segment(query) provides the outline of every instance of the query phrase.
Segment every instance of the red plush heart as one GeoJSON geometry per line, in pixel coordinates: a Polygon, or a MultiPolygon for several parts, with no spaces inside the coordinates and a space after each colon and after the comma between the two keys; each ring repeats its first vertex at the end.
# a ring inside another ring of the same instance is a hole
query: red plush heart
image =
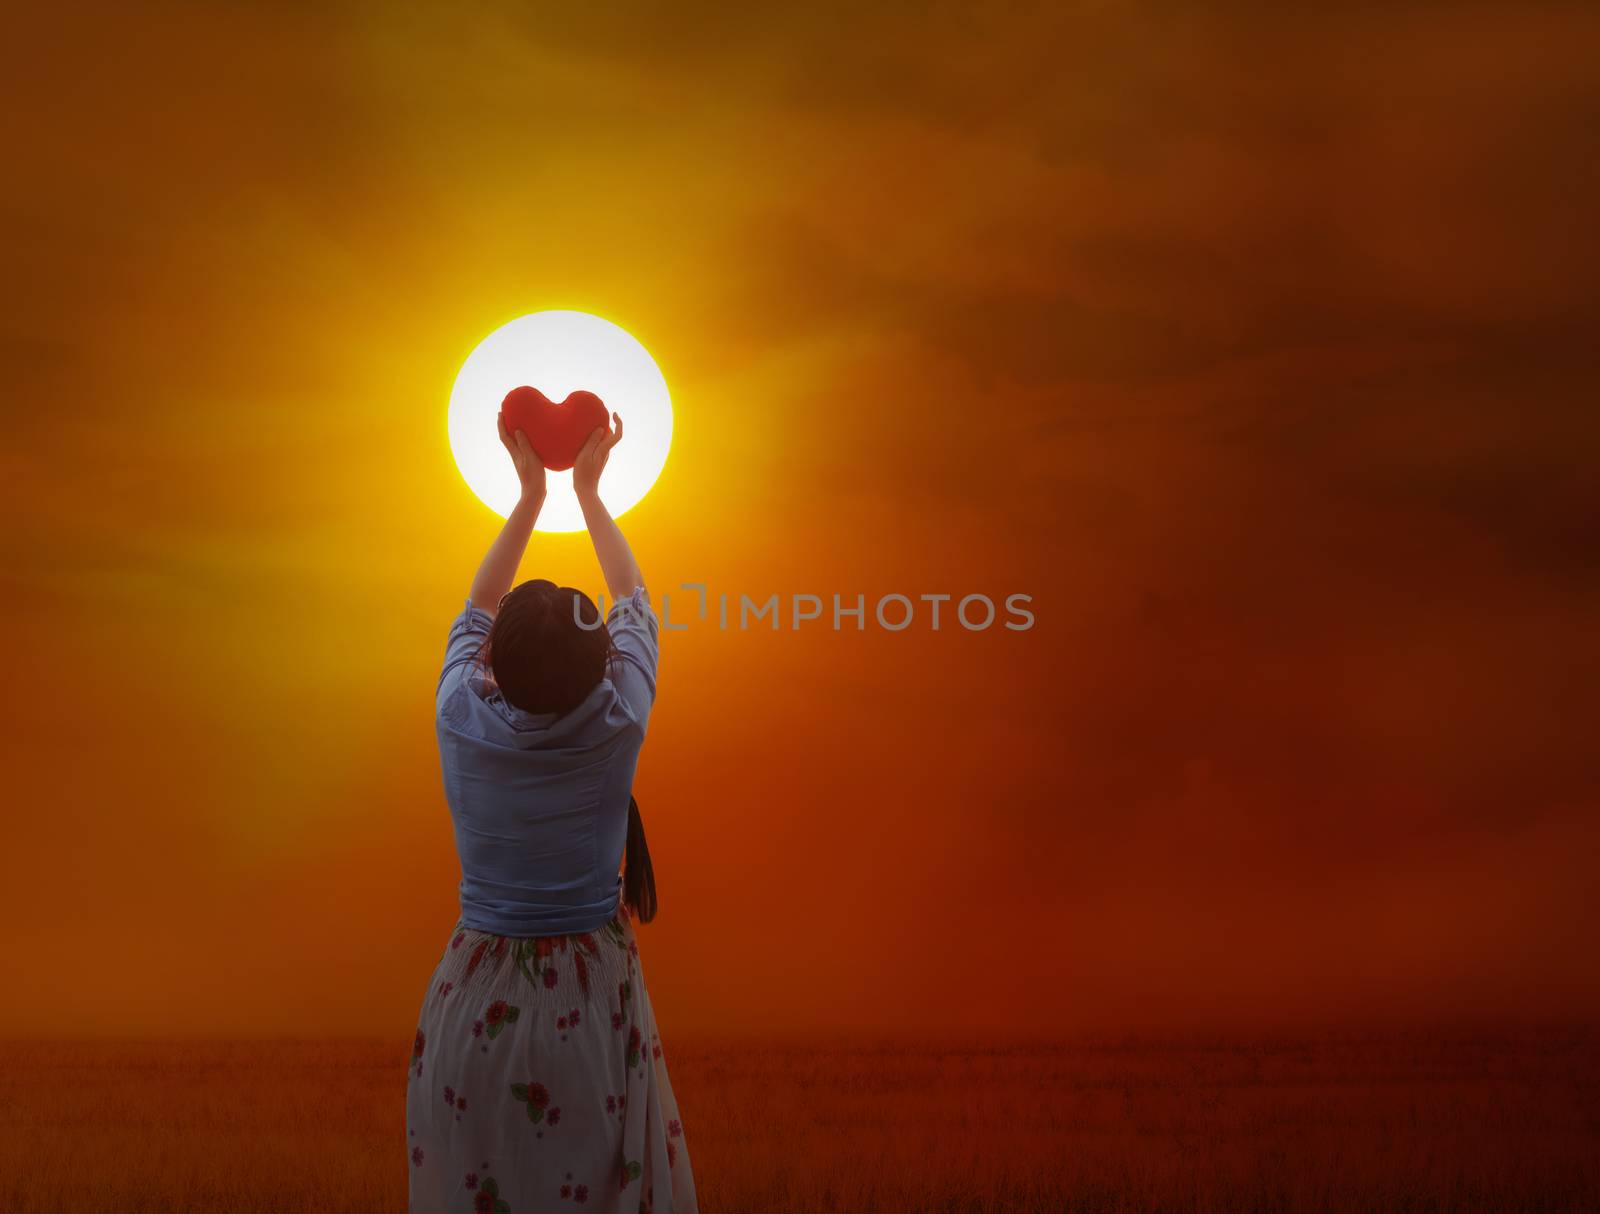
{"type": "Polygon", "coordinates": [[[586,390],[573,391],[559,404],[551,401],[537,388],[523,386],[512,389],[503,400],[501,410],[508,434],[520,429],[526,433],[534,450],[548,470],[561,471],[572,468],[579,452],[590,434],[599,426],[609,430],[607,408],[598,396],[586,390]]]}

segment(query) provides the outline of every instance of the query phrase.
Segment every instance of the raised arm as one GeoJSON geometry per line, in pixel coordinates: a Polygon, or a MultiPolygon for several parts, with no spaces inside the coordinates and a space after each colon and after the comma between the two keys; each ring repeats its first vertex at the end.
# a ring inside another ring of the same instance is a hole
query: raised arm
{"type": "Polygon", "coordinates": [[[482,561],[472,583],[469,596],[474,605],[492,616],[497,612],[500,601],[511,588],[546,494],[545,469],[522,429],[509,435],[503,415],[497,418],[500,439],[514,462],[521,487],[519,499],[482,561]]]}
{"type": "Polygon", "coordinates": [[[613,427],[608,435],[604,427],[597,427],[580,451],[573,469],[573,484],[608,591],[614,601],[620,601],[644,584],[640,570],[625,539],[599,497],[599,480],[611,450],[622,438],[623,428],[620,415],[613,413],[613,427]]]}

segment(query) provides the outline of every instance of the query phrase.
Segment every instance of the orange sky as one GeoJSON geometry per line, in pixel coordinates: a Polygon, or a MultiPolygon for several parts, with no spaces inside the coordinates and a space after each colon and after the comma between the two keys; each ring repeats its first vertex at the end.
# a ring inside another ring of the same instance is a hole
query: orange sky
{"type": "MultiPolygon", "coordinates": [[[[654,588],[696,580],[731,594],[1031,593],[1034,630],[673,634],[639,782],[664,908],[642,940],[663,1031],[1038,1032],[1453,1016],[1561,1017],[1600,1009],[1597,569],[1595,43],[1600,17],[1581,8],[1374,6],[1354,14],[1197,16],[1182,6],[802,6],[758,14],[671,5],[623,18],[528,5],[40,9],[8,23],[3,452],[6,807],[0,853],[1,1032],[405,1032],[453,920],[457,876],[430,715],[444,633],[497,522],[456,475],[443,428],[453,374],[482,335],[525,311],[579,307],[626,326],[655,354],[675,395],[674,451],[657,489],[622,521],[654,588]]],[[[582,537],[537,537],[523,571],[600,589],[582,537]]]]}

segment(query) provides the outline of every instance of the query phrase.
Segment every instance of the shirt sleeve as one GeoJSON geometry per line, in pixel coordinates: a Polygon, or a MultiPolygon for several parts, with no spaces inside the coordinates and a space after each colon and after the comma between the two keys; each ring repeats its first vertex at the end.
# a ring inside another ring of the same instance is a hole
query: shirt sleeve
{"type": "Polygon", "coordinates": [[[616,655],[611,667],[610,676],[623,702],[642,728],[645,724],[654,702],[659,654],[658,622],[651,607],[647,590],[641,586],[626,598],[618,600],[607,615],[607,627],[616,655]]]}
{"type": "Polygon", "coordinates": [[[474,606],[469,598],[465,602],[464,609],[451,624],[447,639],[444,662],[438,686],[438,697],[441,704],[448,691],[459,685],[471,667],[473,660],[487,638],[494,618],[481,609],[474,606]]]}

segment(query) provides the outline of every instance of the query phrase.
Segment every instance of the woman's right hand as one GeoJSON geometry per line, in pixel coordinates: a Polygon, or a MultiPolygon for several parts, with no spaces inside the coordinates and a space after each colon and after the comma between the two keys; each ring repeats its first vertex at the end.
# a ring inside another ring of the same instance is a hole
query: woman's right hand
{"type": "Polygon", "coordinates": [[[577,456],[573,469],[573,487],[579,498],[598,498],[599,481],[611,451],[622,438],[623,428],[619,413],[612,413],[613,425],[608,435],[605,427],[597,427],[591,434],[577,456]]]}

